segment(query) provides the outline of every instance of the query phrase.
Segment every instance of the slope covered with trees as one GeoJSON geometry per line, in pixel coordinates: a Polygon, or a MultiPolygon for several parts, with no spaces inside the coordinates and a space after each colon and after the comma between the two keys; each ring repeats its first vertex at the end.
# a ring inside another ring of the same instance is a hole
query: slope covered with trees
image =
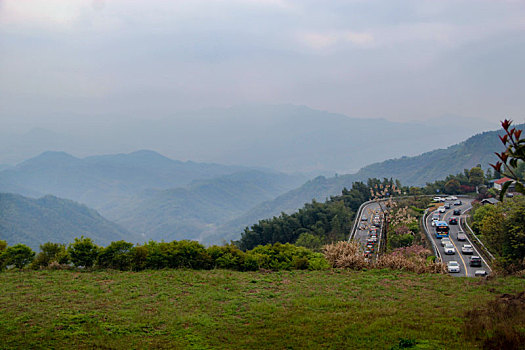
{"type": "Polygon", "coordinates": [[[107,220],[94,210],[72,201],[58,198],[50,195],[37,199],[28,198],[20,195],[5,193],[0,193],[0,239],[5,240],[10,244],[23,243],[36,250],[40,244],[50,241],[64,243],[72,241],[74,237],[84,235],[92,238],[99,244],[107,244],[112,241],[124,239],[133,240],[138,238],[116,224],[107,220]]]}

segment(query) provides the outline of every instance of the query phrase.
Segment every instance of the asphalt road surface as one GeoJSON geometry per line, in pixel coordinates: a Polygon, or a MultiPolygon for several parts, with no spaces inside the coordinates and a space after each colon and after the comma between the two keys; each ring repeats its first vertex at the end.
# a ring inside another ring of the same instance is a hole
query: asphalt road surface
{"type": "Polygon", "coordinates": [[[464,225],[465,216],[465,211],[471,208],[472,199],[464,198],[460,198],[462,205],[453,205],[454,201],[448,201],[451,208],[440,214],[440,220],[449,223],[450,218],[455,217],[458,219],[458,225],[450,225],[449,237],[455,249],[455,254],[451,255],[445,254],[441,243],[441,239],[436,238],[434,226],[431,226],[433,212],[429,213],[426,220],[426,226],[434,242],[438,248],[442,258],[442,261],[446,264],[450,261],[456,261],[459,263],[461,270],[459,273],[451,273],[451,275],[465,277],[474,277],[477,270],[485,270],[488,274],[491,271],[483,257],[479,253],[479,252],[469,239],[467,235],[467,241],[459,241],[457,238],[458,232],[462,231],[465,232],[464,225]],[[473,247],[474,251],[473,255],[482,257],[482,267],[471,267],[469,263],[471,255],[465,255],[460,251],[464,244],[469,244],[473,247]],[[461,215],[453,215],[454,208],[461,210],[461,215]]]}

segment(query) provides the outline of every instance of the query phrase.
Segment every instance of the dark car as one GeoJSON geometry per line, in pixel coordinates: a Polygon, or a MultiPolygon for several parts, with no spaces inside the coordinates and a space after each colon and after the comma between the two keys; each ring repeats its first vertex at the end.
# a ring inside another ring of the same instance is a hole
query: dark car
{"type": "Polygon", "coordinates": [[[469,265],[472,267],[480,267],[482,266],[482,262],[480,257],[478,256],[473,256],[470,258],[469,265]]]}
{"type": "Polygon", "coordinates": [[[450,218],[449,220],[449,224],[452,225],[457,225],[458,223],[457,219],[453,217],[454,218],[450,218]]]}
{"type": "Polygon", "coordinates": [[[460,215],[461,215],[461,210],[457,209],[456,208],[453,212],[453,215],[457,215],[455,216],[460,215]]]}

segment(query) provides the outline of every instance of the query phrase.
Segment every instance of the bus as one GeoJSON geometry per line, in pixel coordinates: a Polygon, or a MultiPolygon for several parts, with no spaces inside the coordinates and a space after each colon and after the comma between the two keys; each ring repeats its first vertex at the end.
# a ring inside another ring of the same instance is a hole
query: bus
{"type": "Polygon", "coordinates": [[[449,225],[444,221],[436,221],[435,224],[435,228],[436,236],[437,238],[448,237],[449,235],[449,225]]]}

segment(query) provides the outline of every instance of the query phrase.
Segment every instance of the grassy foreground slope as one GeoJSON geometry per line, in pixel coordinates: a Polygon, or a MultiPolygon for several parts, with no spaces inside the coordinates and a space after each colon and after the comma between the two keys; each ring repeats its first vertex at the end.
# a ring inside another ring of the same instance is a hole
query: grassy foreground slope
{"type": "Polygon", "coordinates": [[[417,340],[428,348],[466,349],[480,346],[461,335],[465,311],[491,300],[498,294],[522,291],[525,286],[524,278],[509,277],[490,280],[454,278],[444,275],[425,275],[379,270],[360,272],[337,270],[312,272],[304,271],[263,273],[258,272],[163,270],[133,273],[104,271],[87,273],[68,271],[8,272],[0,274],[0,338],[4,348],[192,348],[196,349],[217,348],[240,349],[283,348],[365,348],[370,349],[389,348],[399,343],[400,338],[417,340]]]}

